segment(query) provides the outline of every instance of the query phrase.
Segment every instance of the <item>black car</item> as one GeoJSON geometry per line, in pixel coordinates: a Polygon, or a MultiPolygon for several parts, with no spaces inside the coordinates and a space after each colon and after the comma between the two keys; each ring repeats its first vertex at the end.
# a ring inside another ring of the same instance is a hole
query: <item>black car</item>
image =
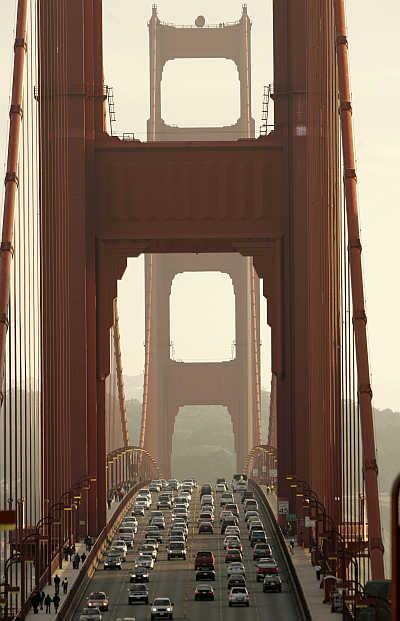
{"type": "Polygon", "coordinates": [[[209,585],[199,585],[195,590],[195,594],[194,599],[197,601],[205,600],[209,600],[213,601],[214,599],[214,592],[213,588],[209,585]]]}
{"type": "Polygon", "coordinates": [[[130,587],[128,595],[128,604],[134,604],[138,603],[143,602],[148,605],[149,601],[149,594],[147,586],[144,584],[135,584],[130,587]]]}
{"type": "Polygon", "coordinates": [[[130,583],[138,583],[149,582],[149,572],[147,568],[143,566],[139,566],[135,568],[134,568],[131,574],[130,575],[130,583]]]}
{"type": "Polygon", "coordinates": [[[270,575],[265,575],[263,583],[263,592],[273,591],[280,592],[282,591],[282,581],[279,575],[275,574],[268,574],[270,575]]]}
{"type": "Polygon", "coordinates": [[[267,543],[266,533],[262,530],[254,530],[251,536],[250,543],[250,544],[253,548],[257,543],[267,543]]]}
{"type": "Polygon", "coordinates": [[[196,575],[196,581],[201,581],[205,580],[210,581],[215,581],[216,577],[216,575],[215,570],[208,567],[201,567],[197,570],[196,575]]]}
{"type": "Polygon", "coordinates": [[[227,587],[229,591],[232,587],[246,587],[246,581],[244,576],[242,575],[231,575],[229,579],[228,578],[227,587]]]}
{"type": "Polygon", "coordinates": [[[209,522],[204,522],[199,524],[198,533],[201,534],[213,534],[213,527],[211,523],[209,522]]]}
{"type": "Polygon", "coordinates": [[[227,527],[228,526],[237,526],[238,524],[238,519],[235,517],[231,518],[227,518],[226,520],[223,520],[221,527],[221,534],[224,534],[227,527]]]}

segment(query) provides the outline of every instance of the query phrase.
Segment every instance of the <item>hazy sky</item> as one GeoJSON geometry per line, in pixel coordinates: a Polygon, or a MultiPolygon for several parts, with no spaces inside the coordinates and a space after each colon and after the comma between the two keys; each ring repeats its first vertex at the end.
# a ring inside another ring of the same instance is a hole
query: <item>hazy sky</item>
{"type": "MultiPolygon", "coordinates": [[[[399,355],[400,345],[399,312],[400,294],[396,276],[399,264],[399,244],[397,237],[400,226],[399,176],[400,152],[400,67],[400,39],[398,33],[400,6],[399,0],[348,0],[348,18],[359,190],[368,327],[374,400],[376,406],[400,409],[399,355]]],[[[105,79],[114,89],[118,131],[133,131],[144,140],[148,113],[148,21],[153,0],[104,0],[105,52],[105,79]]],[[[168,122],[178,124],[228,124],[238,117],[237,73],[230,61],[197,61],[170,62],[166,68],[163,83],[163,116],[168,122]]],[[[172,326],[176,357],[199,358],[209,353],[210,360],[231,349],[233,323],[230,283],[215,275],[199,275],[193,280],[182,278],[174,288],[173,315],[179,319],[172,326]]],[[[142,260],[129,262],[129,268],[120,288],[120,312],[123,336],[125,373],[133,374],[141,372],[143,365],[143,293],[142,260]]],[[[253,114],[258,129],[261,111],[263,86],[272,79],[271,0],[248,0],[248,10],[253,23],[252,37],[253,114]]],[[[179,24],[192,24],[197,15],[204,14],[209,23],[236,20],[241,14],[241,0],[159,0],[158,5],[161,19],[179,24]]],[[[0,159],[4,161],[15,5],[15,0],[0,0],[0,159]]],[[[264,367],[268,367],[269,334],[263,333],[264,367]]]]}

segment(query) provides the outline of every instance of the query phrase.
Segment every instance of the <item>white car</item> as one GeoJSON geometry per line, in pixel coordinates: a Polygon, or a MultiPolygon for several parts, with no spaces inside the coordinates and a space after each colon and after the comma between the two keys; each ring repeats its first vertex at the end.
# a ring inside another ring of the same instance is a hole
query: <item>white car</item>
{"type": "Polygon", "coordinates": [[[240,530],[238,526],[227,526],[226,530],[225,531],[225,536],[233,536],[237,535],[240,539],[240,530]]]}
{"type": "Polygon", "coordinates": [[[223,544],[224,545],[224,549],[226,549],[228,545],[235,544],[240,544],[240,537],[236,535],[226,535],[223,544]]]}
{"type": "Polygon", "coordinates": [[[145,512],[145,508],[143,505],[139,505],[135,504],[133,508],[133,514],[139,516],[144,516],[145,512]]]}
{"type": "Polygon", "coordinates": [[[173,613],[174,605],[169,598],[155,598],[151,607],[151,620],[158,618],[166,618],[173,619],[173,613]]]}
{"type": "Polygon", "coordinates": [[[123,547],[126,554],[128,550],[128,549],[126,544],[127,543],[120,539],[116,539],[112,541],[111,546],[112,547],[123,547]]]}
{"type": "Polygon", "coordinates": [[[140,565],[147,568],[148,569],[154,569],[154,559],[151,553],[147,553],[141,552],[143,553],[139,553],[139,557],[136,559],[135,563],[136,565],[140,565]]]}
{"type": "Polygon", "coordinates": [[[118,555],[120,558],[122,562],[126,562],[126,558],[127,554],[126,550],[126,546],[112,545],[112,546],[109,550],[109,554],[112,555],[118,555]]]}
{"type": "Polygon", "coordinates": [[[216,486],[215,490],[217,493],[221,493],[226,492],[226,484],[222,483],[217,483],[216,486]]]}
{"type": "Polygon", "coordinates": [[[228,565],[227,568],[227,573],[228,577],[232,576],[233,574],[237,575],[238,574],[245,576],[245,567],[243,563],[238,561],[237,562],[233,562],[228,565]]]}
{"type": "Polygon", "coordinates": [[[250,604],[249,598],[249,594],[246,587],[242,587],[238,586],[239,587],[234,587],[230,590],[228,598],[229,606],[240,605],[244,605],[248,607],[250,604]]]}

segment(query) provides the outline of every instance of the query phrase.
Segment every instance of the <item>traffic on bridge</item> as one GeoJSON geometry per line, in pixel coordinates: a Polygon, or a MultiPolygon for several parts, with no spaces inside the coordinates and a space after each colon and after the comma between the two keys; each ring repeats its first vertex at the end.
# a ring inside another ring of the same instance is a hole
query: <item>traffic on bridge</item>
{"type": "Polygon", "coordinates": [[[277,539],[274,527],[258,502],[256,493],[243,481],[233,493],[231,484],[220,478],[215,482],[201,485],[192,479],[152,481],[148,487],[139,490],[108,547],[85,591],[73,617],[74,621],[128,620],[134,618],[138,621],[161,618],[221,621],[232,619],[296,621],[305,617],[293,592],[292,583],[288,576],[288,564],[277,539]]]}
{"type": "Polygon", "coordinates": [[[0,256],[0,621],[18,621],[50,615],[58,621],[222,620],[322,621],[336,613],[347,621],[400,619],[400,480],[383,496],[378,485],[384,451],[377,452],[367,331],[345,0],[252,0],[221,3],[203,0],[205,15],[192,15],[190,4],[92,0],[1,0],[0,9],[16,4],[11,93],[8,122],[0,256]],[[201,87],[194,106],[197,116],[210,101],[213,119],[219,104],[224,121],[194,121],[182,126],[168,121],[167,88],[169,70],[192,61],[191,78],[174,81],[176,115],[194,111],[183,103],[183,89],[193,87],[214,68],[213,90],[201,87]],[[236,112],[230,122],[217,95],[223,91],[219,62],[234,71],[236,112]],[[187,356],[176,355],[174,335],[188,326],[187,356]],[[392,510],[391,563],[381,515],[392,510]],[[188,275],[182,314],[175,313],[176,292],[188,275]],[[129,110],[130,132],[119,130],[118,105],[129,110]],[[229,335],[224,351],[217,351],[216,341],[229,335]],[[218,298],[224,287],[231,300],[224,305],[218,298]]]}

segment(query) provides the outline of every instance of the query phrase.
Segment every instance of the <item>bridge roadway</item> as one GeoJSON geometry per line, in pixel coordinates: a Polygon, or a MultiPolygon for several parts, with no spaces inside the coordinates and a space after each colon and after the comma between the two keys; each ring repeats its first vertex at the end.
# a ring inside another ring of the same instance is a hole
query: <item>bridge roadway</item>
{"type": "MultiPolygon", "coordinates": [[[[246,572],[247,585],[250,596],[250,607],[229,607],[226,571],[224,560],[223,537],[217,527],[214,535],[197,535],[197,518],[200,507],[199,490],[194,490],[190,507],[191,512],[188,541],[188,560],[167,560],[165,541],[168,535],[170,522],[169,511],[165,512],[167,518],[166,522],[165,537],[159,549],[157,561],[150,575],[149,590],[150,604],[155,597],[170,597],[174,604],[174,620],[210,621],[299,621],[294,597],[290,590],[285,574],[282,568],[283,593],[262,593],[262,582],[257,583],[255,577],[255,563],[252,558],[252,549],[248,540],[248,533],[240,501],[240,494],[236,494],[235,499],[240,509],[240,526],[246,572]],[[213,586],[215,593],[215,602],[194,602],[194,592],[196,585],[194,567],[194,558],[197,551],[203,549],[213,551],[216,559],[216,583],[208,582],[213,586]]],[[[103,613],[103,620],[112,621],[126,617],[134,618],[138,621],[150,621],[150,607],[144,604],[128,605],[129,575],[133,567],[136,552],[144,538],[144,528],[148,522],[148,512],[140,519],[133,550],[129,551],[121,571],[104,571],[101,562],[90,583],[73,617],[73,621],[79,621],[79,616],[91,591],[105,591],[110,598],[109,612],[103,613]]],[[[284,567],[273,531],[263,519],[267,533],[270,537],[273,553],[280,567],[284,567]]],[[[218,526],[219,510],[218,495],[214,494],[216,523],[218,526]]],[[[153,503],[152,509],[156,508],[156,494],[152,494],[153,503]]]]}

